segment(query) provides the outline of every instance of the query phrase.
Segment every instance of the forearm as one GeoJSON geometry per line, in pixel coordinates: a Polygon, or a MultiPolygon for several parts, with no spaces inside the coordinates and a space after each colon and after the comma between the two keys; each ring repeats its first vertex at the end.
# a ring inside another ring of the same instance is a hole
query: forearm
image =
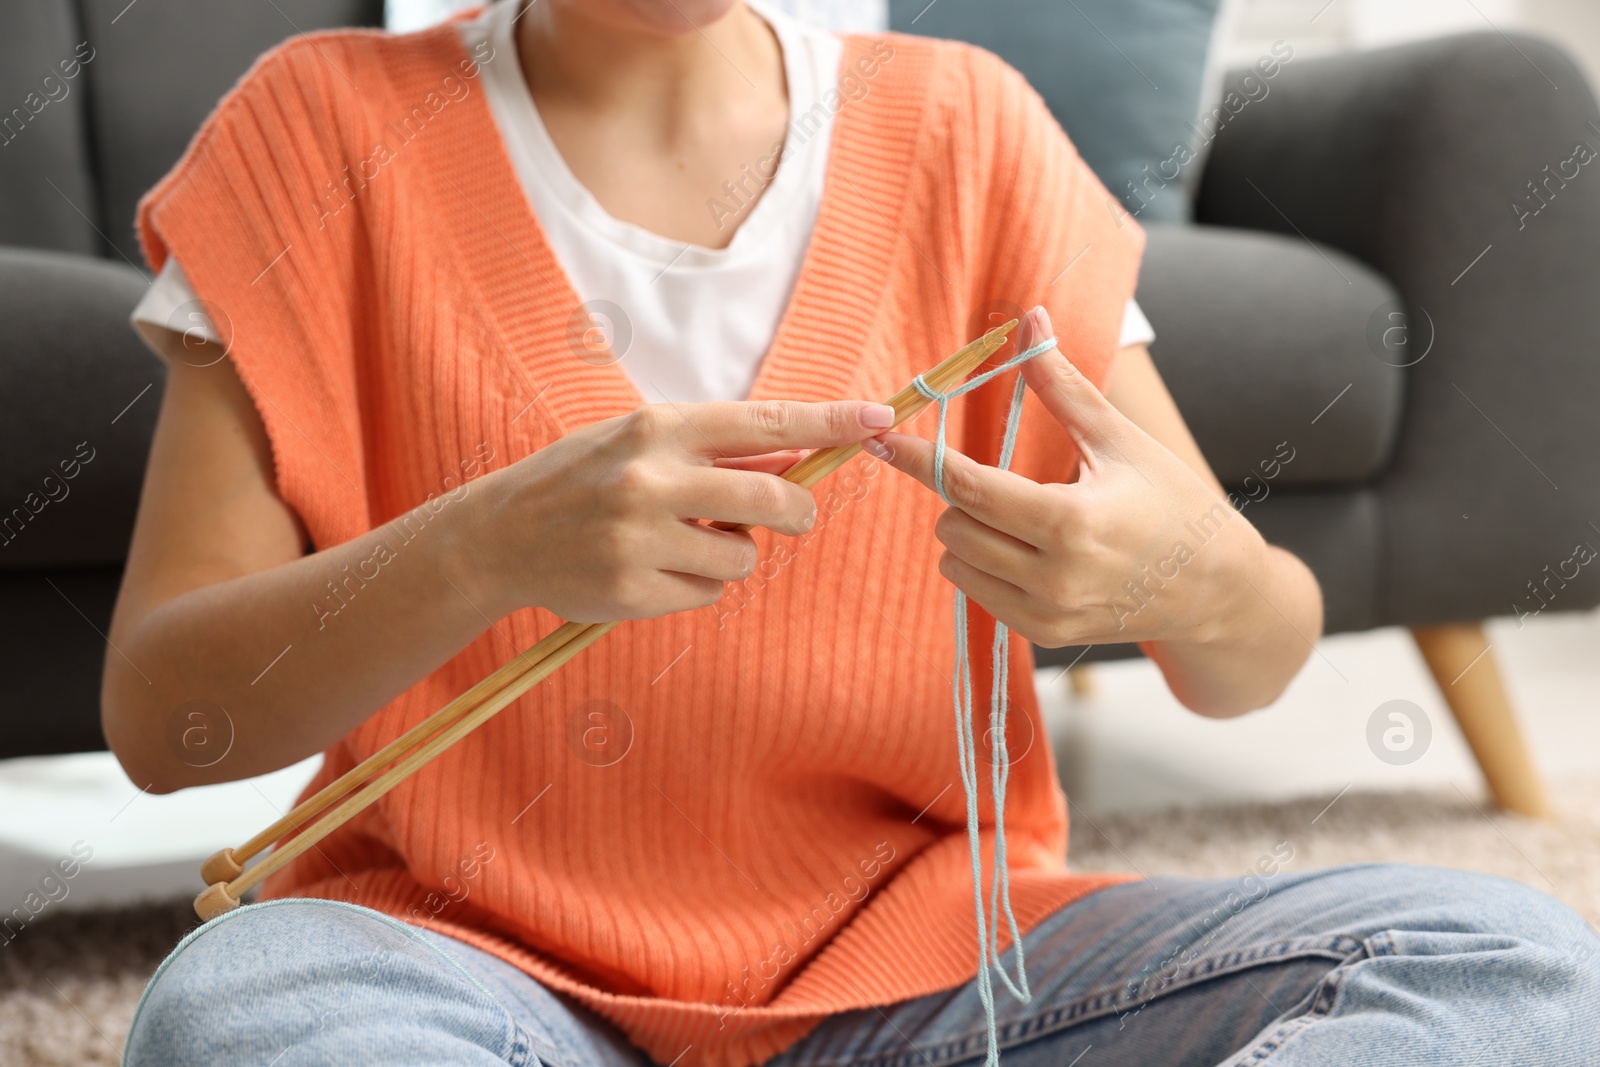
{"type": "Polygon", "coordinates": [[[857,443],[891,425],[894,409],[866,402],[655,405],[581,428],[506,467],[479,476],[351,542],[305,557],[293,514],[269,487],[270,456],[263,430],[249,443],[253,412],[238,380],[201,378],[179,371],[171,379],[112,630],[103,695],[106,738],[138,785],[160,791],[260,774],[322,750],[458,653],[497,619],[532,605],[579,622],[651,618],[714,604],[727,582],[748,578],[759,556],[751,535],[686,519],[799,534],[813,526],[816,506],[807,489],[767,473],[716,464],[731,457],[760,466],[774,454],[857,443]],[[200,717],[191,730],[186,706],[195,700],[200,717]],[[210,744],[213,724],[232,735],[210,744]],[[205,750],[182,742],[186,730],[205,750]]]}
{"type": "Polygon", "coordinates": [[[466,499],[441,498],[344,544],[270,568],[187,591],[145,612],[114,638],[104,682],[104,724],[108,740],[136,784],[160,792],[269,772],[321,751],[465,647],[489,626],[495,607],[470,602],[453,570],[466,525],[466,499]]]}
{"type": "MultiPolygon", "coordinates": [[[[1186,586],[1175,597],[1184,607],[1170,616],[1177,629],[1141,643],[1141,647],[1162,670],[1172,691],[1191,709],[1208,716],[1232,716],[1272,703],[1307,659],[1322,629],[1321,591],[1308,569],[1294,555],[1271,546],[1227,503],[1227,496],[1181,417],[1146,348],[1139,346],[1122,351],[1108,391],[1116,406],[1193,471],[1210,491],[1204,517],[1184,527],[1205,533],[1213,515],[1226,518],[1215,540],[1203,541],[1194,536],[1195,562],[1184,566],[1176,580],[1186,586]]],[[[1188,517],[1183,504],[1173,504],[1177,513],[1188,517]]]]}
{"type": "Polygon", "coordinates": [[[1244,527],[1238,548],[1210,578],[1216,584],[1215,609],[1209,624],[1186,637],[1144,642],[1140,646],[1162,672],[1171,690],[1186,707],[1208,717],[1229,717],[1259,708],[1276,700],[1309,657],[1322,631],[1322,602],[1319,584],[1304,563],[1287,551],[1268,544],[1239,517],[1231,524],[1244,527]]]}

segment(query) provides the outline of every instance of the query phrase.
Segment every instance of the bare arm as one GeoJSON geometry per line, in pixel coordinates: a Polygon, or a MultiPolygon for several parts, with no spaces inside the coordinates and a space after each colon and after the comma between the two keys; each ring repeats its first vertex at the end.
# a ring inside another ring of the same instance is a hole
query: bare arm
{"type": "Polygon", "coordinates": [[[122,588],[113,618],[102,699],[106,739],[136,783],[158,792],[266,773],[318,752],[474,639],[489,622],[450,586],[450,569],[460,524],[449,503],[370,582],[349,584],[348,601],[335,617],[319,619],[315,604],[338,604],[325,583],[342,581],[395,535],[384,529],[311,555],[302,554],[306,538],[294,513],[274,492],[270,448],[261,419],[229,359],[202,369],[169,357],[169,373],[122,588]],[[216,751],[195,746],[224,744],[222,722],[199,720],[211,735],[184,741],[168,722],[193,700],[223,708],[233,736],[227,756],[207,767],[216,751]]]}
{"type": "MultiPolygon", "coordinates": [[[[1191,709],[1208,714],[1237,714],[1274,701],[1304,663],[1322,630],[1322,603],[1319,584],[1304,563],[1289,552],[1266,543],[1241,516],[1228,524],[1224,534],[1241,542],[1236,546],[1246,559],[1232,578],[1238,607],[1227,616],[1223,629],[1202,641],[1160,640],[1143,643],[1144,652],[1159,666],[1174,693],[1191,709]]],[[[1123,349],[1113,367],[1106,396],[1129,420],[1187,464],[1224,503],[1227,494],[1203,457],[1144,345],[1123,349]]]]}
{"type": "Polygon", "coordinates": [[[793,534],[809,528],[815,511],[810,493],[771,474],[773,452],[856,442],[889,425],[893,410],[867,402],[656,405],[584,428],[414,511],[410,537],[389,525],[307,556],[297,518],[274,490],[267,431],[229,359],[201,369],[175,357],[176,335],[161,333],[152,342],[167,355],[170,369],[121,593],[112,624],[102,696],[102,722],[111,747],[135,782],[157,792],[267,773],[322,750],[465,647],[493,622],[518,609],[539,605],[576,622],[651,617],[710,604],[757,563],[750,535],[710,529],[696,519],[754,524],[793,534]],[[221,708],[233,730],[232,748],[213,764],[217,749],[184,745],[187,710],[221,708]]]}

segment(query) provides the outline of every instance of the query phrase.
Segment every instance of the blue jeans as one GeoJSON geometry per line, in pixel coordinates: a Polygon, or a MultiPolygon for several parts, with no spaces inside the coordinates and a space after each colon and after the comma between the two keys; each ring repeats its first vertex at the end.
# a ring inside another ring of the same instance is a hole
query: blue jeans
{"type": "MultiPolygon", "coordinates": [[[[1024,939],[1033,1001],[1023,1006],[999,991],[1001,1052],[1007,1067],[1410,1065],[1588,1067],[1600,1064],[1600,941],[1581,918],[1551,898],[1500,878],[1436,869],[1382,865],[1233,881],[1159,879],[1106,889],[1059,910],[1024,939]]],[[[186,937],[153,978],[131,1029],[125,1063],[130,1067],[384,1065],[542,1064],[551,1067],[649,1067],[649,1060],[604,1021],[496,958],[450,938],[350,905],[318,900],[281,900],[240,908],[186,937]]],[[[951,991],[833,1017],[771,1063],[773,1067],[935,1067],[982,1062],[986,1033],[974,984],[951,991]]]]}

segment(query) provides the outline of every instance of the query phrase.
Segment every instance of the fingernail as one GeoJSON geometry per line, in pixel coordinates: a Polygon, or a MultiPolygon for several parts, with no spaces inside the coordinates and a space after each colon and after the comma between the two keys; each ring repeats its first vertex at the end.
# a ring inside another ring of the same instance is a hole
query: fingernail
{"type": "Polygon", "coordinates": [[[893,452],[886,444],[876,438],[868,438],[862,442],[863,449],[875,458],[887,462],[893,458],[893,452]]]}
{"type": "Polygon", "coordinates": [[[880,404],[870,404],[861,408],[858,415],[858,420],[863,427],[873,429],[887,429],[894,425],[895,413],[894,408],[888,405],[880,404]]]}

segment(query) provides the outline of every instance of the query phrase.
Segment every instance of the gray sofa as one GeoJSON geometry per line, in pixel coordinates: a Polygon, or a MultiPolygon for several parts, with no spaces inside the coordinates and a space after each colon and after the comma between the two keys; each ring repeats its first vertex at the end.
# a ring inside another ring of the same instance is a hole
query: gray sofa
{"type": "MultiPolygon", "coordinates": [[[[1322,582],[1328,633],[1407,626],[1502,806],[1533,815],[1548,811],[1481,625],[1486,617],[1592,608],[1600,599],[1600,579],[1574,546],[1600,546],[1600,160],[1581,162],[1600,142],[1600,110],[1574,61],[1549,41],[1484,32],[1339,57],[1295,60],[1274,77],[1269,94],[1237,111],[1213,142],[1196,189],[1192,225],[1152,226],[1137,295],[1156,330],[1153,356],[1208,459],[1253,524],[1307,561],[1322,582]]],[[[918,32],[971,40],[1006,57],[1035,83],[1065,125],[1076,101],[1050,99],[1060,56],[1039,28],[1041,4],[906,4],[891,8],[918,32]]],[[[1041,650],[1041,663],[1074,664],[1138,654],[1133,647],[1041,650]]],[[[1061,9],[1059,30],[1088,33],[1082,21],[1061,9]]],[[[1224,86],[1250,97],[1239,71],[1224,86]]]]}
{"type": "Polygon", "coordinates": [[[213,4],[175,0],[29,0],[0,8],[0,332],[0,625],[0,757],[102,749],[97,698],[109,624],[164,379],[164,367],[133,334],[126,320],[149,280],[132,229],[136,200],[174,164],[203,118],[258,54],[294,33],[338,25],[381,24],[383,0],[275,0],[271,3],[213,4]]]}
{"type": "MultiPolygon", "coordinates": [[[[1539,215],[1520,217],[1510,208],[1583,140],[1600,146],[1600,112],[1573,63],[1544,41],[1479,34],[1339,58],[1296,61],[1275,80],[1271,97],[1234,118],[1207,158],[1190,226],[1153,227],[1138,294],[1159,335],[1152,352],[1204,450],[1253,523],[1307,560],[1324,584],[1329,631],[1411,626],[1435,673],[1448,680],[1486,617],[1540,606],[1531,591],[1542,581],[1550,611],[1600,603],[1599,567],[1549,585],[1580,539],[1600,545],[1599,421],[1600,174],[1581,173],[1553,190],[1539,215]]],[[[8,401],[0,435],[0,596],[9,639],[0,645],[0,756],[100,748],[96,693],[107,626],[161,388],[162,371],[124,322],[145,284],[130,221],[135,198],[169,166],[212,103],[260,51],[299,29],[379,21],[380,0],[277,0],[273,5],[205,5],[186,0],[56,0],[9,7],[0,16],[0,109],[10,107],[86,40],[93,51],[64,96],[45,105],[0,151],[0,392],[8,401]],[[81,446],[94,456],[64,475],[81,446]]],[[[1542,806],[1498,683],[1446,688],[1501,802],[1529,812],[1542,806]]],[[[997,15],[988,44],[1004,54],[1008,30],[997,15]]],[[[1082,650],[1042,652],[1041,662],[1073,663],[1082,650]]],[[[1474,677],[1494,683],[1492,656],[1474,677]]],[[[1110,645],[1088,658],[1130,653],[1110,645]]]]}

